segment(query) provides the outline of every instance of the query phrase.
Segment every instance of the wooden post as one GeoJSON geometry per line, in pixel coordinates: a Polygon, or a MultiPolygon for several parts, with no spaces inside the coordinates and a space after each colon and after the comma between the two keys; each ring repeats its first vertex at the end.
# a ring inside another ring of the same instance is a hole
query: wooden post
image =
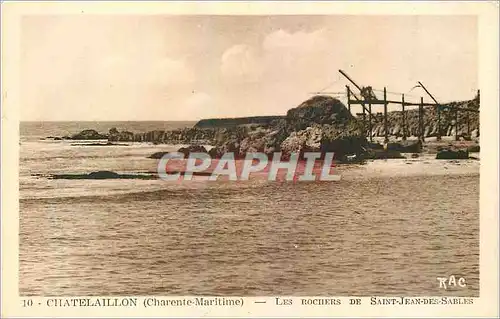
{"type": "MultiPolygon", "coordinates": [[[[362,122],[363,136],[366,136],[366,111],[364,105],[362,108],[362,122]]],[[[365,105],[366,103],[366,98],[364,99],[365,101],[365,105]]]]}
{"type": "Polygon", "coordinates": [[[422,142],[424,140],[424,136],[423,121],[423,97],[421,97],[421,99],[419,107],[419,113],[418,111],[419,117],[418,121],[419,123],[419,138],[422,142]]]}
{"type": "Polygon", "coordinates": [[[388,140],[388,135],[387,118],[387,100],[386,87],[384,87],[384,135],[384,142],[387,143],[388,143],[389,139],[388,140]]]}
{"type": "Polygon", "coordinates": [[[441,123],[440,125],[441,119],[441,107],[440,105],[436,105],[437,119],[437,139],[438,141],[441,140],[441,123]]]}
{"type": "Polygon", "coordinates": [[[368,105],[369,109],[368,108],[369,112],[369,134],[370,142],[374,141],[373,140],[372,136],[373,134],[372,129],[373,131],[372,124],[372,113],[371,100],[368,105]]]}
{"type": "Polygon", "coordinates": [[[405,140],[407,139],[406,132],[406,122],[405,105],[405,101],[404,94],[402,94],[402,125],[403,135],[402,139],[405,140]]]}
{"type": "Polygon", "coordinates": [[[458,107],[455,107],[455,140],[457,141],[459,140],[458,135],[459,126],[458,119],[458,107]]]}
{"type": "Polygon", "coordinates": [[[347,96],[348,110],[350,114],[351,110],[351,106],[350,103],[351,97],[351,93],[350,89],[348,85],[346,85],[347,92],[347,96]]]}

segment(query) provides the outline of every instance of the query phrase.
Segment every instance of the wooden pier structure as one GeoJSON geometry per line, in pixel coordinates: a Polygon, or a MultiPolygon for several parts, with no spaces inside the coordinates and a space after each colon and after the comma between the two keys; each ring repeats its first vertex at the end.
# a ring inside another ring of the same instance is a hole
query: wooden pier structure
{"type": "Polygon", "coordinates": [[[425,112],[425,107],[435,107],[437,116],[436,122],[437,128],[437,139],[440,140],[442,135],[441,120],[441,112],[445,109],[451,110],[454,114],[455,140],[459,140],[458,130],[459,130],[458,116],[459,112],[465,112],[467,124],[467,135],[470,136],[470,123],[469,112],[479,113],[479,109],[460,107],[438,103],[437,101],[420,81],[417,86],[423,88],[426,93],[430,96],[434,103],[424,103],[422,96],[419,103],[409,102],[405,101],[405,95],[401,93],[401,100],[389,100],[387,97],[387,90],[384,86],[383,93],[383,99],[378,99],[375,95],[371,87],[361,87],[354,82],[345,72],[339,70],[358,90],[361,97],[357,96],[348,85],[346,85],[347,95],[347,105],[350,112],[352,105],[362,105],[362,113],[356,114],[362,118],[363,132],[367,132],[371,142],[373,134],[373,122],[378,122],[379,118],[374,116],[372,112],[374,106],[383,106],[383,116],[384,140],[387,144],[389,140],[388,121],[388,104],[394,104],[401,105],[402,123],[402,137],[405,141],[407,137],[407,106],[418,106],[418,137],[421,141],[425,140],[424,124],[425,112]],[[366,120],[368,114],[368,131],[366,120]]]}

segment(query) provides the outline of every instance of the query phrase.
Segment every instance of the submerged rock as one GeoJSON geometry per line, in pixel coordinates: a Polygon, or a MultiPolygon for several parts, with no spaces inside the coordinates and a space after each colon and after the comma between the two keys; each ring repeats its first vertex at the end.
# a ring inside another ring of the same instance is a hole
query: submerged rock
{"type": "Polygon", "coordinates": [[[156,152],[147,157],[147,158],[154,159],[161,159],[164,155],[170,153],[167,151],[159,151],[161,152],[156,152]]]}
{"type": "MultiPolygon", "coordinates": [[[[183,147],[179,148],[176,152],[183,153],[186,159],[188,157],[190,153],[209,153],[204,146],[200,145],[189,145],[191,146],[183,147]]],[[[156,152],[147,157],[153,159],[160,159],[166,154],[171,153],[168,151],[159,151],[161,152],[156,152]]]]}
{"type": "Polygon", "coordinates": [[[365,155],[365,159],[371,159],[375,160],[380,159],[400,159],[405,158],[399,151],[391,150],[383,150],[378,149],[374,150],[369,150],[365,155]]]}
{"type": "Polygon", "coordinates": [[[93,172],[88,174],[88,177],[91,179],[105,179],[118,178],[121,176],[118,173],[110,171],[96,171],[98,172],[93,172]]]}
{"type": "Polygon", "coordinates": [[[105,143],[72,143],[71,146],[128,146],[128,144],[117,143],[107,142],[105,143]]]}
{"type": "Polygon", "coordinates": [[[95,171],[97,172],[92,172],[88,174],[56,174],[48,176],[53,179],[91,179],[95,180],[106,179],[154,179],[158,176],[151,174],[147,175],[141,174],[142,175],[136,174],[121,174],[111,171],[95,171]]]}
{"type": "Polygon", "coordinates": [[[404,153],[420,153],[422,150],[422,143],[420,140],[410,141],[406,140],[408,141],[404,141],[392,143],[388,143],[387,145],[387,149],[391,151],[396,151],[404,153]]]}
{"type": "Polygon", "coordinates": [[[436,159],[468,159],[469,157],[468,151],[466,150],[465,150],[444,149],[440,150],[439,150],[436,156],[436,159]]]}

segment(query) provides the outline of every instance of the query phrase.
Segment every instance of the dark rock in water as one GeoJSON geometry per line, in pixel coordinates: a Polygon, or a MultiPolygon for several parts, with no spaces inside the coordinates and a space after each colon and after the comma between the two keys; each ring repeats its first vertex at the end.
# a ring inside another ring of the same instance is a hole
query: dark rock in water
{"type": "Polygon", "coordinates": [[[444,150],[439,150],[436,156],[436,159],[468,159],[469,155],[467,150],[460,150],[446,149],[442,149],[444,150]]]}
{"type": "Polygon", "coordinates": [[[144,175],[145,174],[138,175],[140,174],[119,174],[115,172],[109,171],[98,171],[96,172],[92,172],[88,174],[58,174],[50,175],[49,178],[56,179],[92,179],[96,180],[105,179],[156,179],[158,175],[154,174],[144,175]]]}
{"type": "Polygon", "coordinates": [[[422,143],[419,139],[415,141],[404,141],[393,143],[388,143],[387,145],[387,149],[391,151],[396,151],[404,153],[418,153],[422,151],[422,143]]]}
{"type": "Polygon", "coordinates": [[[334,124],[345,123],[353,119],[352,115],[341,101],[332,97],[319,95],[307,100],[295,108],[288,110],[286,117],[287,129],[290,131],[298,131],[303,130],[315,123],[318,124],[334,124]]]}
{"type": "Polygon", "coordinates": [[[169,153],[168,151],[165,151],[161,152],[156,152],[149,156],[148,157],[148,158],[155,159],[161,159],[165,154],[169,153]]]}
{"type": "Polygon", "coordinates": [[[128,146],[128,144],[124,144],[118,143],[106,142],[108,143],[72,143],[71,146],[128,146]]]}
{"type": "Polygon", "coordinates": [[[208,153],[208,152],[204,146],[200,145],[191,145],[187,147],[181,147],[176,151],[182,153],[186,156],[184,157],[188,157],[190,153],[208,153]]]}
{"type": "Polygon", "coordinates": [[[88,174],[88,177],[91,179],[107,179],[120,178],[120,174],[110,171],[96,171],[98,172],[93,172],[88,174]]]}
{"type": "Polygon", "coordinates": [[[468,152],[480,152],[480,146],[478,145],[474,145],[467,148],[468,152]]]}
{"type": "Polygon", "coordinates": [[[54,137],[53,140],[63,140],[63,138],[59,137],[54,137]]]}
{"type": "Polygon", "coordinates": [[[120,132],[115,128],[111,128],[109,131],[108,141],[123,141],[130,142],[134,141],[134,133],[128,131],[124,131],[120,132]]]}
{"type": "Polygon", "coordinates": [[[410,156],[413,158],[419,158],[419,154],[418,153],[414,153],[410,156]]]}
{"type": "Polygon", "coordinates": [[[76,135],[71,136],[71,139],[76,140],[94,140],[107,139],[108,137],[109,136],[105,135],[99,133],[95,130],[90,129],[88,130],[84,130],[79,133],[75,134],[76,135]]]}
{"type": "Polygon", "coordinates": [[[385,147],[383,145],[378,143],[373,143],[371,142],[367,144],[367,147],[370,149],[377,150],[381,150],[385,147]]]}
{"type": "Polygon", "coordinates": [[[371,150],[365,154],[365,158],[368,159],[375,159],[373,160],[380,159],[400,159],[405,158],[399,151],[391,150],[371,150]]]}
{"type": "MultiPolygon", "coordinates": [[[[177,150],[177,152],[183,153],[185,156],[186,159],[188,157],[190,153],[209,153],[204,146],[200,145],[191,145],[187,147],[182,147],[177,150]]],[[[160,159],[166,154],[171,153],[167,151],[159,151],[161,152],[156,152],[149,156],[148,157],[148,158],[155,159],[160,159]]]]}

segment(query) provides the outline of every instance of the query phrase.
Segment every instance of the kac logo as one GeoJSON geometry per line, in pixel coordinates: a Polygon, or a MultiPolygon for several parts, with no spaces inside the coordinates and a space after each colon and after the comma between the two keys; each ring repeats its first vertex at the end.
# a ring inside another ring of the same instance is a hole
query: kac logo
{"type": "Polygon", "coordinates": [[[460,286],[458,287],[465,288],[466,286],[466,282],[465,278],[461,277],[457,280],[455,276],[453,275],[452,275],[448,277],[436,277],[439,282],[439,288],[444,288],[445,290],[449,287],[455,287],[460,286]]]}

